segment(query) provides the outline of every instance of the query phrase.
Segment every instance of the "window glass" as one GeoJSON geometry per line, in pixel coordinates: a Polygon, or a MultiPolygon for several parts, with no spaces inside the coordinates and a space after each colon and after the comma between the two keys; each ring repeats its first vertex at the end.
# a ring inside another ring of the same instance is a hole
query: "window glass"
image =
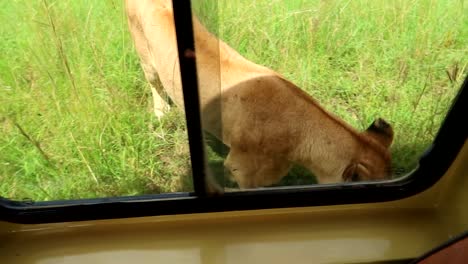
{"type": "MultiPolygon", "coordinates": [[[[183,112],[175,106],[160,119],[154,115],[151,87],[145,78],[135,46],[132,40],[124,11],[124,0],[37,1],[21,0],[17,1],[1,1],[0,6],[0,97],[0,196],[16,200],[31,199],[38,201],[64,199],[73,199],[193,191],[192,185],[188,143],[183,112]]],[[[159,88],[159,80],[153,79],[155,87],[159,88]]]]}
{"type": "MultiPolygon", "coordinates": [[[[233,175],[236,182],[245,181],[246,187],[332,183],[343,181],[367,181],[391,179],[406,175],[416,167],[420,156],[432,142],[467,72],[468,53],[466,47],[468,36],[466,24],[466,4],[462,1],[334,1],[302,0],[264,1],[195,0],[194,5],[196,14],[206,28],[240,54],[234,54],[221,41],[219,52],[221,97],[223,139],[230,148],[222,155],[212,154],[211,159],[222,159],[226,166],[226,180],[233,175]],[[291,84],[278,83],[276,74],[293,83],[295,94],[281,92],[290,89],[291,84]],[[386,157],[378,158],[384,148],[391,154],[391,163],[386,157]],[[315,99],[304,104],[304,95],[296,91],[303,91],[315,99]],[[316,108],[317,103],[330,114],[321,113],[316,108]],[[349,133],[349,126],[358,132],[349,133]],[[251,62],[267,67],[254,66],[251,62]]],[[[197,50],[199,58],[208,53],[206,45],[197,50]]],[[[211,81],[200,76],[201,88],[211,81]]]]}
{"type": "MultiPolygon", "coordinates": [[[[468,69],[466,3],[455,0],[437,1],[293,0],[271,1],[193,0],[191,6],[200,23],[194,22],[202,115],[209,169],[220,185],[230,188],[245,188],[398,178],[414,169],[421,154],[431,144],[468,69]],[[391,169],[373,154],[384,152],[389,142],[387,122],[394,132],[391,147],[391,169]],[[365,152],[363,147],[371,144],[375,152],[365,152]],[[369,133],[378,131],[377,135],[369,140],[369,133]],[[212,57],[204,64],[203,55],[212,57]],[[204,27],[210,34],[199,34],[204,27]],[[204,45],[214,45],[206,52],[204,45]],[[358,134],[372,126],[368,133],[358,134]]],[[[189,151],[177,59],[159,56],[162,52],[144,52],[148,47],[161,48],[158,39],[130,33],[123,0],[34,1],[18,0],[0,3],[0,162],[0,196],[12,199],[55,200],[193,191],[189,151]],[[155,74],[153,61],[159,61],[161,73],[155,74]]],[[[138,32],[153,22],[145,19],[135,22],[132,32],[138,32]]],[[[166,55],[177,48],[167,40],[166,55]]]]}

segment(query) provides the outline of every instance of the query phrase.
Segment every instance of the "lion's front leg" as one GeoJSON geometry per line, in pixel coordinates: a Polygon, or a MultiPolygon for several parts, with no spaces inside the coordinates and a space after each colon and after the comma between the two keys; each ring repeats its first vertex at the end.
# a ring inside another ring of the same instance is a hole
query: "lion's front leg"
{"type": "Polygon", "coordinates": [[[270,186],[277,183],[285,176],[286,176],[291,166],[288,160],[256,152],[242,151],[233,146],[232,147],[225,161],[225,166],[228,170],[241,189],[257,188],[260,187],[270,186]]]}

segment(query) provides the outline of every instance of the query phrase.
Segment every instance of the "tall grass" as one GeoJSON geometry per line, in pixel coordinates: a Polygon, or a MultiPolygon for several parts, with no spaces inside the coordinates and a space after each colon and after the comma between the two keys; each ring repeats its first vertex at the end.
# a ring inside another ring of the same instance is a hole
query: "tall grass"
{"type": "MultiPolygon", "coordinates": [[[[16,199],[48,200],[142,194],[191,190],[187,139],[183,114],[175,107],[160,122],[152,115],[150,94],[129,36],[122,1],[118,0],[18,0],[0,1],[0,196],[16,199]]],[[[196,0],[194,4],[201,19],[211,30],[249,59],[277,70],[316,98],[328,109],[362,130],[378,115],[393,123],[397,137],[392,148],[395,166],[400,173],[410,170],[421,153],[432,141],[456,92],[467,73],[468,53],[467,0],[418,0],[402,1],[366,0],[342,1],[258,0],[254,1],[196,0]]],[[[284,182],[301,183],[301,177],[284,182]]]]}
{"type": "Polygon", "coordinates": [[[127,26],[121,1],[2,1],[0,5],[1,34],[0,87],[0,195],[11,198],[20,199],[30,198],[40,200],[79,198],[102,196],[130,195],[191,189],[187,176],[188,160],[184,120],[175,112],[160,122],[156,121],[150,111],[148,88],[141,71],[127,31],[127,26]]]}

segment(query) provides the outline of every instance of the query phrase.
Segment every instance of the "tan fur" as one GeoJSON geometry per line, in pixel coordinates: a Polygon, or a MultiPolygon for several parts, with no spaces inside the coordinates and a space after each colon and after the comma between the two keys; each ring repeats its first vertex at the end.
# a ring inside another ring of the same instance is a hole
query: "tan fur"
{"type": "MultiPolygon", "coordinates": [[[[294,163],[303,165],[316,175],[319,183],[333,183],[347,181],[384,179],[390,176],[390,154],[388,149],[393,139],[393,131],[390,125],[381,119],[376,120],[368,130],[360,133],[340,119],[325,110],[313,99],[295,85],[271,69],[258,65],[246,59],[226,44],[207,31],[194,16],[195,47],[202,111],[203,128],[223,141],[230,149],[225,165],[241,188],[251,188],[275,184],[283,178],[294,163]]],[[[155,114],[160,117],[168,106],[158,93],[158,77],[168,95],[179,107],[183,108],[183,101],[178,62],[176,41],[170,0],[126,0],[126,8],[131,33],[146,77],[151,84],[155,103],[155,114]]]]}

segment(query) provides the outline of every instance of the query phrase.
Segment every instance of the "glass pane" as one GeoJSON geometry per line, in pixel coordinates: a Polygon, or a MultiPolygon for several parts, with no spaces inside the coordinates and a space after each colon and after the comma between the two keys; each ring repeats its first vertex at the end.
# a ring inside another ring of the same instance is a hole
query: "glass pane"
{"type": "MultiPolygon", "coordinates": [[[[40,1],[0,1],[0,74],[0,196],[18,200],[25,199],[48,200],[90,198],[192,191],[189,151],[183,111],[177,107],[160,107],[154,111],[152,91],[140,64],[139,54],[132,39],[124,10],[124,1],[118,0],[40,1]]],[[[155,72],[145,68],[148,78],[156,90],[162,87],[155,72]]],[[[174,60],[171,64],[171,73],[177,65],[174,60]]],[[[165,101],[154,101],[162,106],[165,101]]]]}
{"type": "Polygon", "coordinates": [[[255,187],[382,180],[404,176],[416,167],[418,159],[433,140],[455,95],[468,71],[466,8],[464,1],[388,1],[294,0],[270,1],[194,0],[195,13],[205,28],[225,42],[219,42],[219,50],[215,51],[202,45],[197,50],[197,56],[212,56],[211,67],[219,64],[220,77],[212,79],[199,74],[200,89],[220,81],[223,142],[229,147],[222,155],[211,153],[210,160],[226,163],[226,177],[235,179],[226,186],[249,188],[255,187]]]}
{"type": "Polygon", "coordinates": [[[204,133],[208,172],[217,185],[224,187],[228,187],[233,183],[225,180],[225,176],[224,162],[229,148],[223,143],[222,138],[223,133],[222,104],[221,100],[222,93],[221,78],[220,43],[217,37],[219,28],[218,19],[218,6],[217,1],[209,1],[197,0],[192,2],[192,6],[194,17],[193,21],[194,27],[195,48],[197,56],[197,74],[201,108],[202,125],[204,133]]]}

